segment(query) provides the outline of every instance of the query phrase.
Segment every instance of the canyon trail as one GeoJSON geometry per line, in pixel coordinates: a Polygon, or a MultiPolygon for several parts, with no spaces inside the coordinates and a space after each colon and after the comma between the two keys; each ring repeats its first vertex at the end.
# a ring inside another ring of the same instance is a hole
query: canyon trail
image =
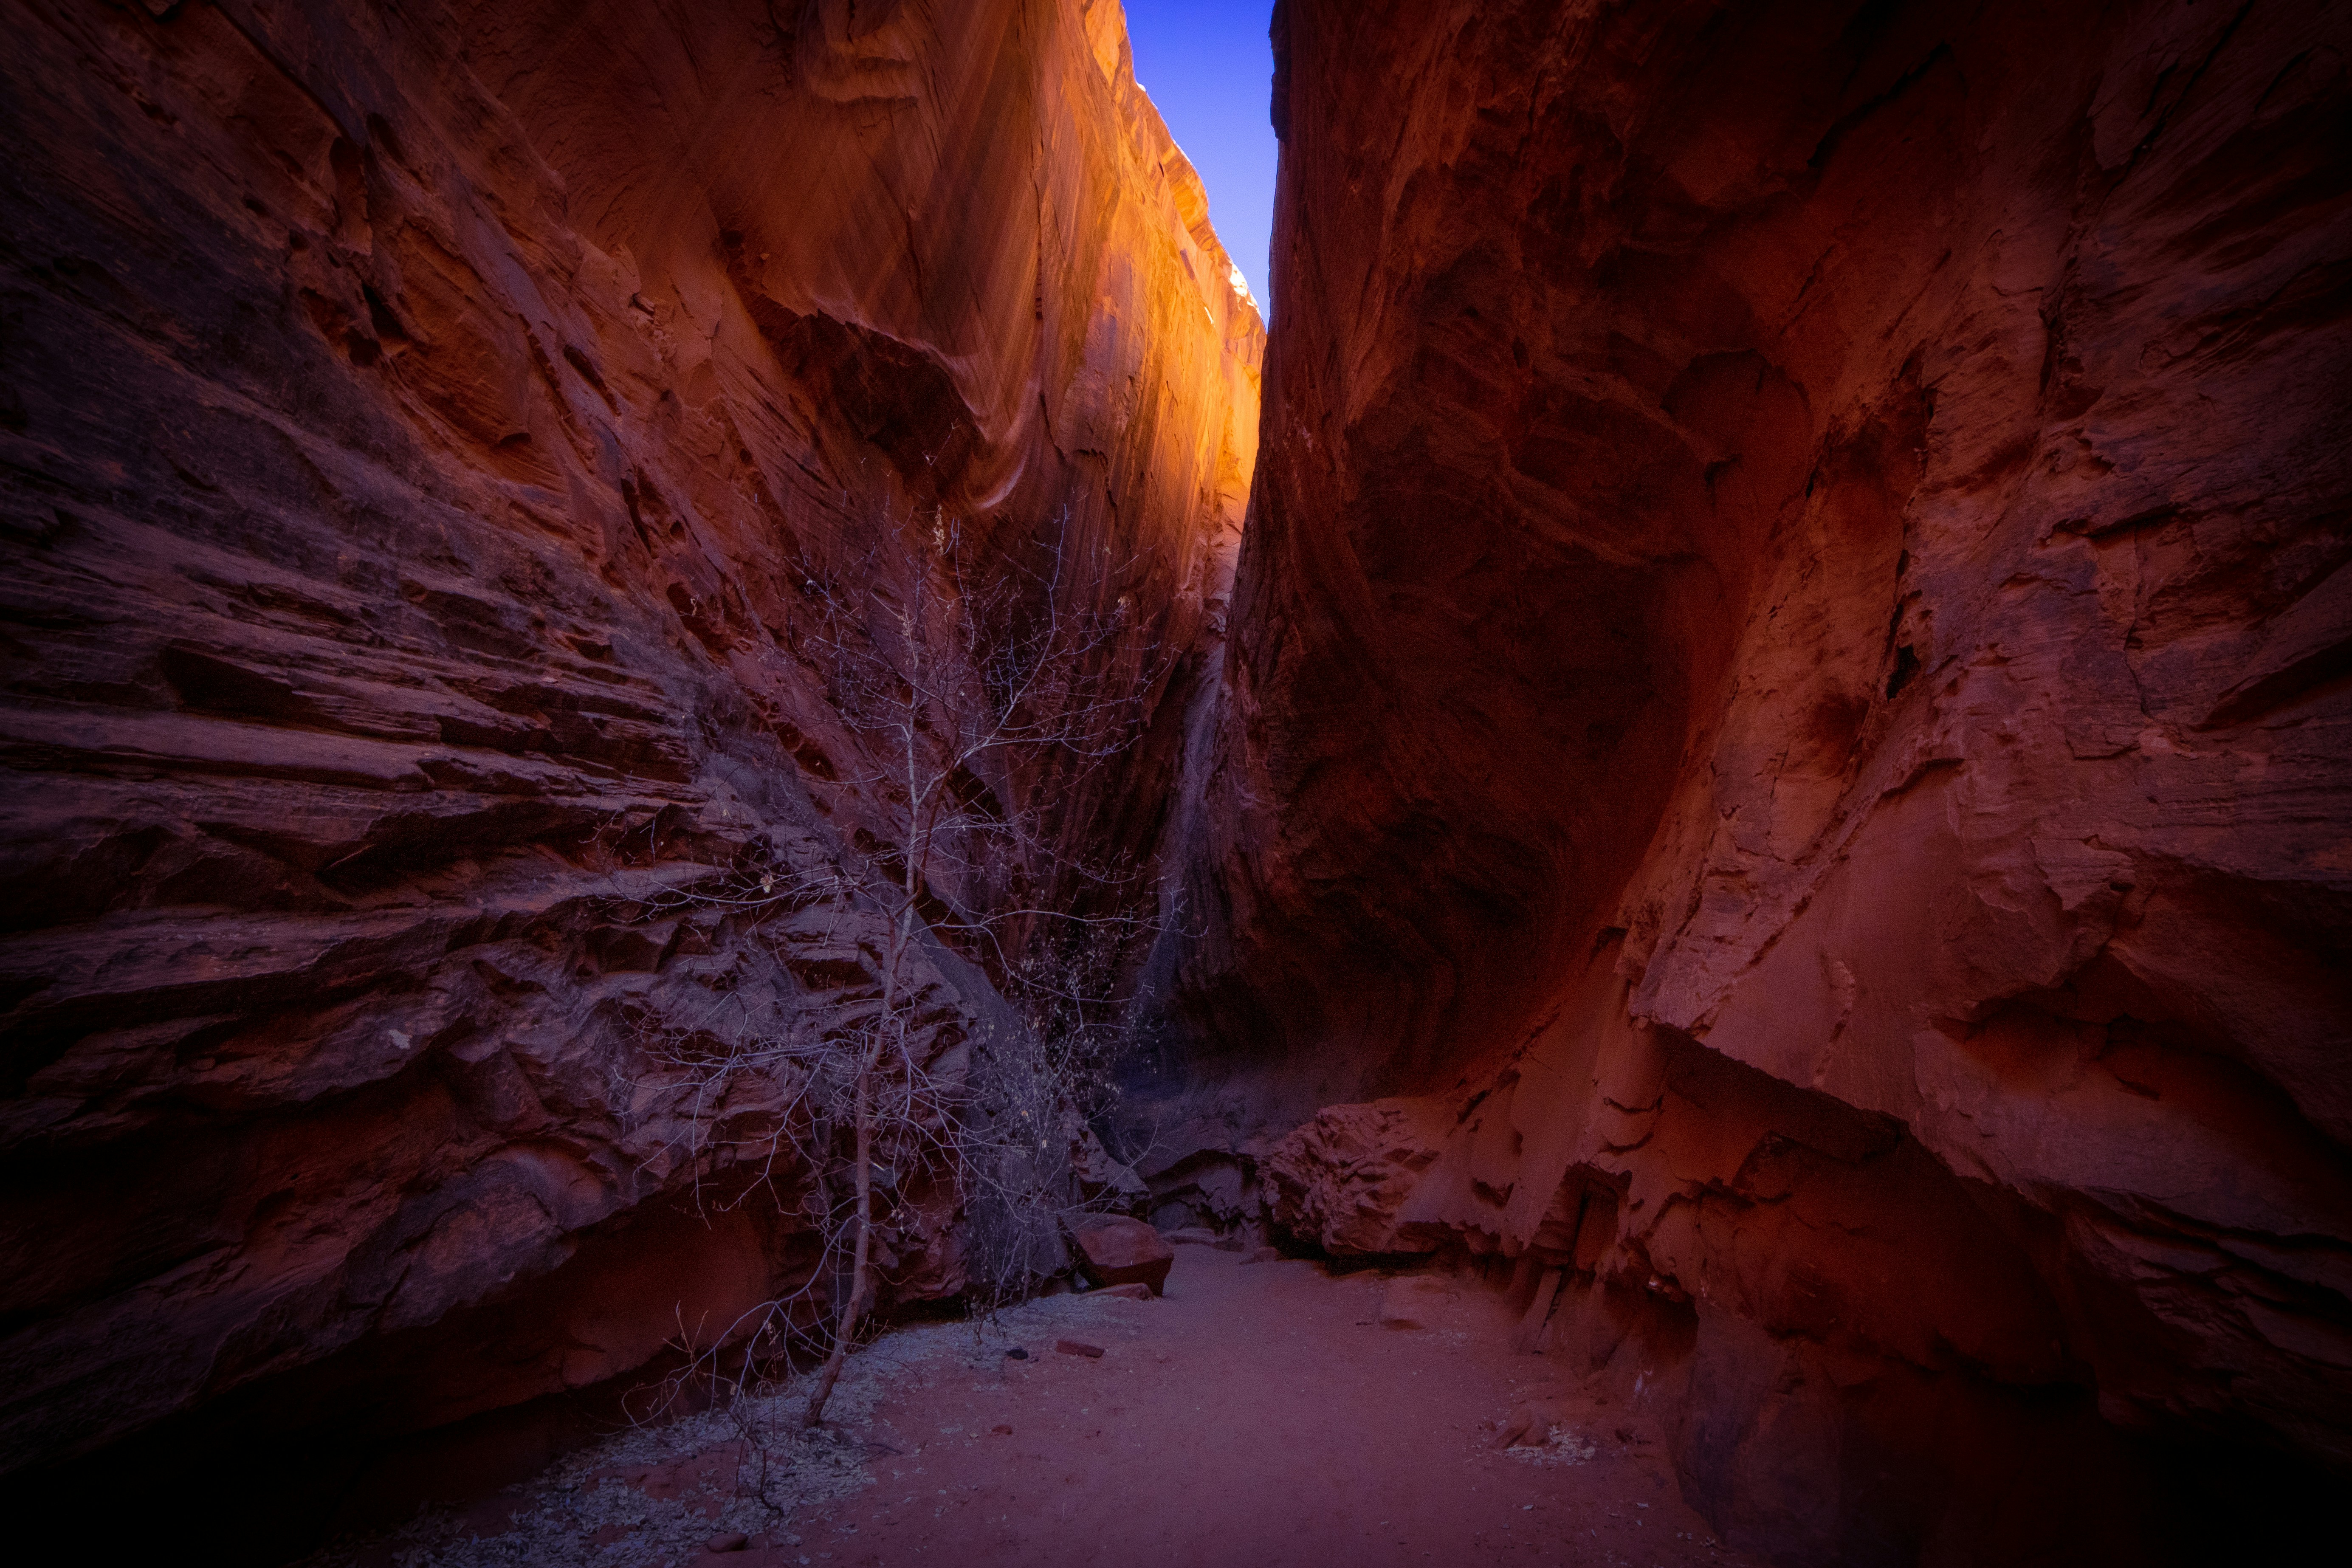
{"type": "MultiPolygon", "coordinates": [[[[1248,1264],[1235,1252],[1181,1245],[1165,1299],[1049,1296],[979,1327],[940,1323],[899,1331],[877,1348],[887,1364],[844,1434],[862,1461],[864,1484],[763,1524],[730,1500],[751,1466],[732,1443],[679,1450],[666,1465],[587,1468],[589,1501],[539,1500],[539,1487],[488,1499],[411,1534],[404,1546],[457,1568],[505,1562],[756,1568],[829,1562],[840,1568],[1151,1566],[1197,1568],[1273,1562],[1394,1568],[1466,1563],[1745,1566],[1752,1560],[1721,1544],[1679,1496],[1654,1413],[1584,1397],[1548,1362],[1509,1349],[1518,1307],[1496,1279],[1409,1273],[1434,1307],[1414,1329],[1380,1321],[1392,1281],[1378,1269],[1335,1276],[1307,1260],[1248,1264]],[[625,1517],[611,1500],[658,1475],[695,1475],[707,1455],[710,1484],[680,1499],[698,1524],[675,1535],[749,1539],[742,1552],[651,1548],[627,1537],[600,1547],[586,1523],[567,1537],[559,1520],[625,1517]],[[1507,1449],[1509,1418],[1533,1406],[1553,1429],[1507,1449]],[[528,1533],[504,1531],[504,1513],[528,1509],[528,1533]],[[1099,1360],[1055,1352],[1072,1340],[1103,1351],[1099,1360]]],[[[362,1568],[386,1559],[389,1544],[320,1560],[362,1568]]]]}

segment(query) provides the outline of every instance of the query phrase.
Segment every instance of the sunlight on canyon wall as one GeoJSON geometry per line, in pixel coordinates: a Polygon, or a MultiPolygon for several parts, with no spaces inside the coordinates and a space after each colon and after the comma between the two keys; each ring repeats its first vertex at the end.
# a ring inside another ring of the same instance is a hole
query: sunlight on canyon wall
{"type": "MultiPolygon", "coordinates": [[[[1205,221],[1199,184],[1134,83],[1117,5],[1046,0],[951,5],[11,5],[7,207],[0,431],[7,545],[0,994],[8,1079],[0,1452],[10,1468],[60,1460],[189,1410],[226,1411],[258,1429],[395,1435],[629,1373],[688,1321],[721,1322],[807,1268],[786,1172],[780,1202],[697,1212],[761,1177],[757,1137],[690,1159],[684,1091],[636,1049],[748,984],[801,996],[859,984],[857,925],[814,921],[777,942],[721,918],[625,919],[644,899],[761,843],[820,856],[888,821],[803,644],[820,584],[890,591],[941,515],[1005,559],[1066,533],[1124,564],[1114,595],[1177,660],[1154,699],[1171,716],[1102,811],[1147,852],[1231,566],[1255,455],[1262,326],[1205,221]]],[[[961,1288],[951,1217],[929,1213],[885,1240],[899,1299],[961,1288]]],[[[946,1016],[1001,1009],[981,973],[940,950],[924,974],[946,1016]]]]}

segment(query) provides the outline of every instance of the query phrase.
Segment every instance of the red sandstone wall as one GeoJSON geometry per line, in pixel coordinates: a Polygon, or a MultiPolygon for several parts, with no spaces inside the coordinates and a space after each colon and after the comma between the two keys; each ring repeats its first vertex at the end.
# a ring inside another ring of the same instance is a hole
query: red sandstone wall
{"type": "Polygon", "coordinates": [[[1675,1409],[1685,1483],[1727,1531],[1793,1561],[2016,1560],[2022,1548],[2134,1555],[2131,1434],[2352,1468],[2352,31],[2340,6],[1360,4],[1285,0],[1276,19],[1281,174],[1263,450],[1194,862],[1208,928],[1184,978],[1243,1120],[1326,1111],[1266,1162],[1276,1219],[1338,1249],[1499,1251],[1576,1269],[1557,1354],[1675,1409]]]}
{"type": "MultiPolygon", "coordinates": [[[[627,1373],[686,1321],[720,1323],[807,1266],[791,1202],[698,1214],[695,1200],[740,1196],[773,1107],[755,1093],[724,1110],[733,1152],[682,1158],[683,1095],[635,1047],[745,994],[790,1002],[858,985],[855,913],[753,931],[716,917],[646,923],[631,902],[761,840],[823,858],[860,828],[890,836],[890,806],[838,784],[859,762],[796,651],[812,577],[842,571],[887,584],[920,546],[915,510],[940,504],[1010,556],[1057,519],[1127,560],[1142,626],[1181,649],[1221,599],[1254,457],[1260,326],[1203,218],[1198,183],[1134,84],[1112,0],[860,4],[91,4],[23,0],[7,6],[0,267],[0,1026],[6,1075],[0,1156],[0,1468],[58,1459],[231,1394],[274,1423],[401,1432],[627,1373]]],[[[902,1293],[954,1289],[954,1246],[929,1213],[888,1239],[902,1293]]],[[[940,952],[928,979],[946,1016],[1001,1008],[978,973],[940,952]]],[[[1166,773],[1145,766],[1120,811],[1150,832],[1166,773]]]]}

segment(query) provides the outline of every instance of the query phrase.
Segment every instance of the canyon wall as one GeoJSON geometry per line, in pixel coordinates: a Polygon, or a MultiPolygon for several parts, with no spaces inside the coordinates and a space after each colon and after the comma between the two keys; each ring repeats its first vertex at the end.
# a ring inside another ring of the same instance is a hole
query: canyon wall
{"type": "Polygon", "coordinates": [[[1791,1563],[2143,1560],[2209,1505],[2258,1533],[2265,1510],[2224,1499],[2235,1476],[2343,1478],[2352,1468],[2352,101],[2344,9],[2287,5],[1353,4],[1283,0],[1274,21],[1281,165],[1261,458],[1190,868],[1205,930],[1181,971],[1204,1114],[1196,1169],[1254,1152],[1276,1225],[1338,1253],[1471,1252],[1565,1271],[1551,1352],[1604,1390],[1666,1410],[1686,1491],[1732,1539],[1791,1563]]]}
{"type": "MultiPolygon", "coordinates": [[[[719,867],[823,865],[901,831],[807,644],[819,605],[906,591],[953,528],[973,573],[1032,571],[1057,547],[1118,563],[1071,593],[1121,608],[1162,720],[1088,819],[1133,850],[1153,843],[1203,633],[1222,606],[1254,458],[1261,323],[1208,225],[1200,184],[1135,84],[1116,0],[355,5],[11,0],[0,179],[0,1035],[6,1040],[0,1218],[0,1464],[21,1479],[151,1427],[162,1474],[199,1467],[216,1431],[394,1436],[627,1376],[677,1332],[709,1333],[814,1267],[794,1172],[766,1166],[782,1090],[741,1081],[714,1108],[647,1043],[691,1037],[729,1008],[850,1005],[871,991],[877,913],[854,899],[748,917],[671,897],[719,867]]],[[[882,1244],[900,1299],[961,1287],[953,1220],[937,1195],[901,1207],[882,1244]]],[[[1005,1008],[974,964],[933,943],[919,975],[940,1048],[1005,1008]]],[[[277,1509],[296,1516],[333,1500],[333,1476],[277,1509]]]]}

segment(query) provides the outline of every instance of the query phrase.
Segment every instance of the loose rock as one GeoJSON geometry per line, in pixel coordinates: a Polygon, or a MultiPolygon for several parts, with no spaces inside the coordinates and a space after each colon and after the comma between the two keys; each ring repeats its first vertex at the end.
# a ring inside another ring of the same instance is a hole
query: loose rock
{"type": "Polygon", "coordinates": [[[1138,1283],[1147,1286],[1153,1295],[1160,1294],[1174,1256],[1172,1248],[1152,1226],[1141,1221],[1113,1216],[1097,1220],[1074,1235],[1087,1276],[1097,1287],[1138,1283]]]}

